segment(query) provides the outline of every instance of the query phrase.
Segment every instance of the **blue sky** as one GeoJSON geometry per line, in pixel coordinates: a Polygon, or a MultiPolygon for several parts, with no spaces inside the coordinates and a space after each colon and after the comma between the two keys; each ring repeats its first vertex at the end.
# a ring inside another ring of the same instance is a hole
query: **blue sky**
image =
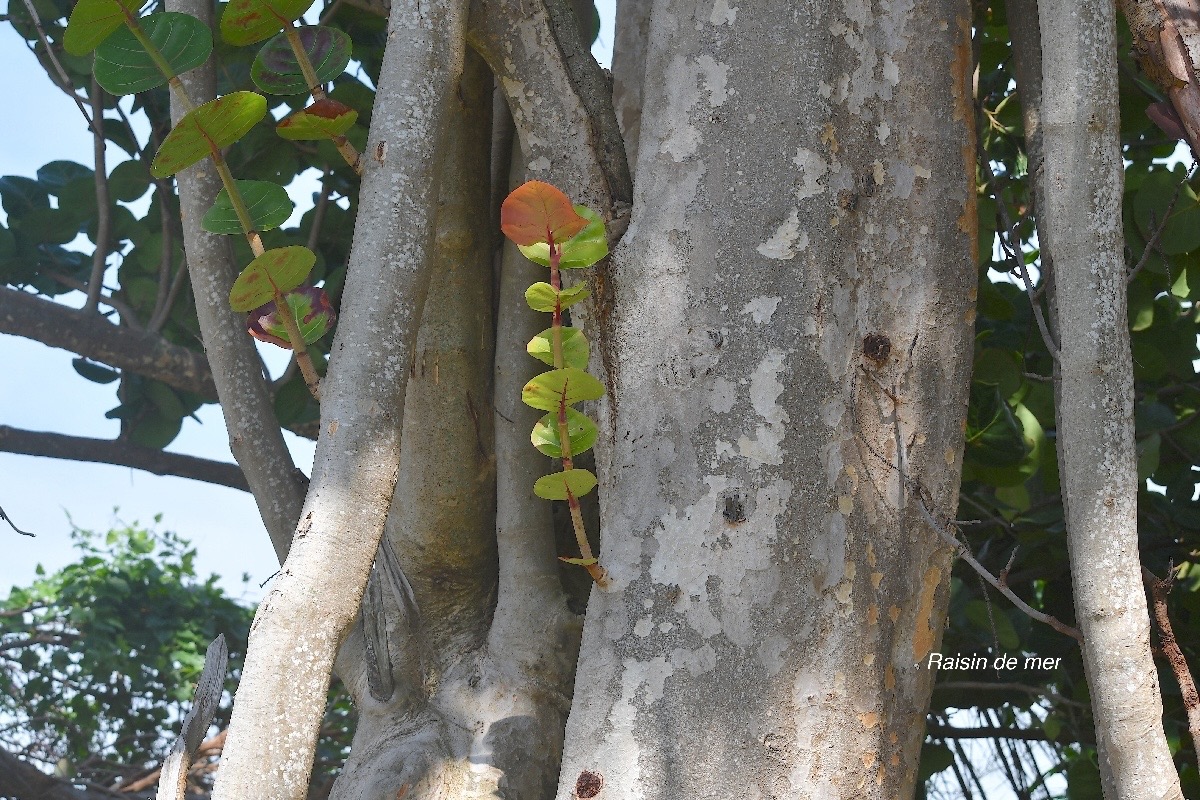
{"type": "MultiPolygon", "coordinates": [[[[252,499],[247,493],[179,478],[161,477],[126,468],[0,453],[0,505],[20,528],[36,533],[38,538],[24,538],[0,525],[0,597],[12,586],[32,582],[39,562],[50,571],[74,560],[69,537],[72,522],[80,528],[105,531],[120,522],[152,524],[155,514],[163,514],[161,528],[177,531],[198,549],[197,568],[201,574],[217,573],[230,594],[256,599],[264,593],[257,585],[274,573],[278,565],[252,499]],[[243,572],[252,579],[243,585],[243,572]]],[[[116,405],[114,385],[99,385],[80,378],[71,367],[72,354],[17,337],[0,334],[0,423],[19,428],[112,439],[118,432],[117,422],[104,419],[104,413],[116,405]]],[[[63,158],[92,166],[92,142],[74,102],[52,85],[13,28],[0,23],[0,73],[8,78],[0,85],[0,104],[30,122],[17,124],[13,113],[0,128],[0,175],[34,176],[40,165],[63,158]]],[[[189,420],[167,450],[232,462],[220,409],[210,404],[198,412],[200,423],[189,420]]],[[[603,27],[594,51],[603,65],[610,62],[614,0],[599,1],[603,27]]],[[[298,465],[307,472],[312,466],[313,443],[286,434],[298,465]]],[[[109,170],[125,157],[121,151],[109,146],[109,170]]],[[[283,351],[265,345],[271,354],[278,370],[283,351]]],[[[296,196],[311,195],[311,190],[301,189],[296,196]]]]}

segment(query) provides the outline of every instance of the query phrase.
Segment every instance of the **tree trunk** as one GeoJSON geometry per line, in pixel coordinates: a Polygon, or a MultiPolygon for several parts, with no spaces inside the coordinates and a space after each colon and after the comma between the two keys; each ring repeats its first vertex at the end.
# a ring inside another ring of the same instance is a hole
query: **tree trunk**
{"type": "Polygon", "coordinates": [[[1076,614],[1083,641],[1084,664],[1091,696],[1105,798],[1183,798],[1163,729],[1161,699],[1149,641],[1149,620],[1140,571],[1137,517],[1138,484],[1134,432],[1134,387],[1127,312],[1122,223],[1123,165],[1119,140],[1115,20],[1113,5],[1044,0],[1039,3],[1042,43],[1042,78],[1045,89],[1062,99],[1041,104],[1045,162],[1039,230],[1043,246],[1052,253],[1055,272],[1054,315],[1061,349],[1058,360],[1057,442],[1076,614]]]}
{"type": "Polygon", "coordinates": [[[607,345],[613,350],[611,464],[601,475],[602,554],[613,588],[591,593],[558,797],[689,798],[700,796],[911,797],[933,676],[922,663],[941,638],[950,578],[950,552],[921,521],[918,504],[952,518],[957,495],[972,345],[975,217],[969,8],[954,0],[895,7],[853,3],[785,12],[767,5],[658,1],[650,17],[632,222],[607,278],[616,289],[607,345]]]}

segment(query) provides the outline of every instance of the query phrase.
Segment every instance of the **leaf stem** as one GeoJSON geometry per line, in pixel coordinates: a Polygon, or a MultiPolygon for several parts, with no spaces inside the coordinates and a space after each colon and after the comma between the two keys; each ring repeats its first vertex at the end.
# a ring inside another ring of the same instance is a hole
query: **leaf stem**
{"type": "Polygon", "coordinates": [[[551,284],[555,291],[555,305],[552,317],[551,335],[553,360],[555,369],[560,369],[565,366],[563,350],[562,317],[561,296],[557,293],[561,292],[561,276],[559,266],[561,255],[561,246],[554,243],[552,236],[548,232],[548,238],[550,249],[549,265],[550,269],[551,284]]]}
{"type": "Polygon", "coordinates": [[[288,302],[280,291],[276,288],[274,301],[277,315],[284,325],[294,354],[296,363],[310,392],[315,399],[320,403],[320,378],[316,371],[297,321],[288,302]]]}
{"type": "MultiPolygon", "coordinates": [[[[284,24],[283,30],[314,100],[319,101],[326,99],[327,95],[306,52],[299,36],[298,29],[293,21],[289,21],[284,24]]],[[[360,176],[362,176],[361,155],[343,134],[331,137],[331,141],[348,165],[360,176]]]]}
{"type": "Polygon", "coordinates": [[[607,588],[609,584],[606,570],[595,560],[587,538],[585,526],[579,502],[568,486],[566,489],[573,526],[577,541],[583,560],[592,562],[584,565],[592,578],[601,588],[607,588]]]}

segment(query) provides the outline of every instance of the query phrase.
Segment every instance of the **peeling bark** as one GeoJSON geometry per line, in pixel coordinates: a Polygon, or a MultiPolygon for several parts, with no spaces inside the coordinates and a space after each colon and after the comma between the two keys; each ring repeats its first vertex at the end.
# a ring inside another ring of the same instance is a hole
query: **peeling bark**
{"type": "Polygon", "coordinates": [[[323,384],[321,428],[311,486],[289,557],[256,615],[214,797],[301,800],[306,794],[329,675],[339,645],[354,623],[394,490],[399,459],[405,392],[413,358],[419,312],[428,290],[441,139],[451,98],[462,70],[466,3],[462,0],[394,2],[366,154],[358,214],[337,335],[332,347],[330,370],[323,384]]]}
{"type": "Polygon", "coordinates": [[[1128,327],[1121,206],[1124,170],[1120,151],[1114,7],[1107,5],[1041,0],[1042,77],[1045,90],[1055,92],[1042,103],[1044,154],[1044,204],[1039,217],[1040,244],[1053,254],[1055,274],[1054,313],[1061,349],[1056,366],[1058,451],[1076,615],[1084,640],[1083,651],[1106,798],[1182,798],[1180,787],[1163,730],[1161,697],[1149,642],[1149,618],[1141,580],[1137,528],[1137,479],[1134,431],[1134,388],[1128,327]]]}
{"type": "Polygon", "coordinates": [[[882,9],[856,2],[792,10],[658,0],[651,14],[633,216],[610,273],[616,296],[609,332],[620,375],[610,465],[601,464],[602,557],[615,586],[591,593],[558,798],[588,795],[602,779],[602,798],[762,797],[887,798],[911,796],[933,675],[918,665],[939,642],[948,597],[950,552],[922,522],[905,482],[916,482],[939,514],[953,515],[957,496],[974,316],[974,180],[969,7],[954,0],[882,9]],[[888,351],[862,349],[867,336],[887,337],[888,351]]]}

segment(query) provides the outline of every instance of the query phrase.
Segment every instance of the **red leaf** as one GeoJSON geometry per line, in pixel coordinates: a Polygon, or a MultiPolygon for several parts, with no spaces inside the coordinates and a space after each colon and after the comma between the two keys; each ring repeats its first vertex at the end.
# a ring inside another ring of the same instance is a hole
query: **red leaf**
{"type": "Polygon", "coordinates": [[[516,244],[523,246],[549,241],[548,236],[557,244],[567,241],[587,225],[587,220],[576,213],[568,197],[553,185],[539,181],[529,181],[516,189],[504,200],[501,210],[501,227],[504,234],[516,244]]]}

